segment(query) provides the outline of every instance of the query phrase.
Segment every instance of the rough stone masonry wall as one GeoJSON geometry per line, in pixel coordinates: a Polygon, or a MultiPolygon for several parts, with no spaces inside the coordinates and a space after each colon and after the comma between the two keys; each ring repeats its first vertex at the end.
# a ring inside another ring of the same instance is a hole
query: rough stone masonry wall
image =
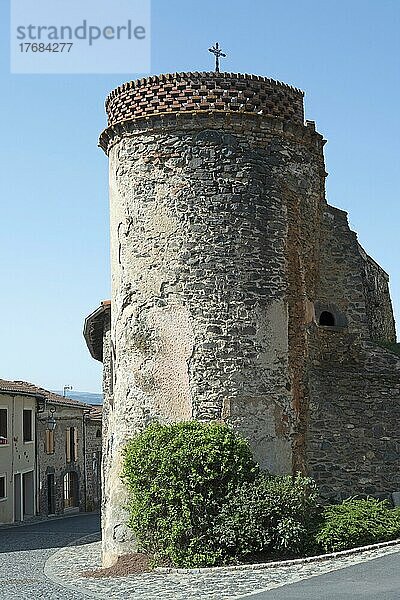
{"type": "Polygon", "coordinates": [[[116,458],[113,452],[115,432],[121,426],[125,429],[124,421],[125,413],[120,415],[114,411],[114,362],[115,358],[114,347],[111,337],[111,310],[104,315],[103,330],[103,401],[102,424],[102,463],[101,476],[102,480],[101,509],[103,560],[105,566],[112,564],[116,556],[124,554],[135,548],[133,538],[126,524],[128,516],[125,508],[126,492],[120,476],[121,470],[120,456],[116,458]]]}
{"type": "Polygon", "coordinates": [[[344,324],[348,325],[348,331],[361,333],[365,338],[369,338],[369,330],[366,312],[366,301],[364,293],[364,285],[362,273],[362,261],[356,234],[350,229],[348,224],[347,213],[334,207],[327,205],[324,211],[321,230],[321,248],[319,273],[320,275],[317,294],[317,299],[323,307],[334,312],[338,310],[344,319],[344,324]]]}
{"type": "Polygon", "coordinates": [[[362,273],[366,303],[367,318],[371,339],[377,341],[396,342],[396,332],[392,306],[389,289],[389,277],[385,271],[359,246],[359,250],[362,260],[362,273]]]}
{"type": "Polygon", "coordinates": [[[303,180],[296,178],[290,179],[287,175],[282,178],[282,186],[286,189],[288,229],[287,244],[287,279],[288,283],[287,294],[288,303],[289,373],[291,389],[293,418],[292,433],[292,472],[305,472],[306,435],[308,420],[308,389],[305,378],[308,350],[307,325],[313,321],[316,295],[316,285],[319,273],[319,240],[321,215],[324,204],[324,181],[325,173],[322,152],[319,158],[314,157],[315,176],[303,180]]]}
{"type": "Polygon", "coordinates": [[[323,216],[321,234],[320,274],[317,292],[317,300],[321,308],[338,312],[343,320],[341,324],[347,326],[349,332],[357,332],[367,339],[387,341],[395,341],[396,337],[393,313],[388,284],[388,276],[382,268],[370,257],[366,253],[357,241],[357,234],[350,229],[346,212],[326,204],[323,216]]]}
{"type": "Polygon", "coordinates": [[[310,334],[312,348],[308,378],[311,396],[309,426],[307,441],[307,463],[310,475],[315,478],[322,496],[331,499],[341,499],[357,494],[389,497],[392,492],[400,490],[400,437],[398,425],[400,418],[400,357],[368,341],[362,340],[360,335],[328,330],[314,329],[310,334]]]}
{"type": "Polygon", "coordinates": [[[323,165],[321,136],[308,128],[261,116],[208,114],[128,123],[114,130],[109,148],[110,166],[112,291],[113,302],[111,336],[115,351],[113,405],[110,409],[104,463],[108,465],[104,523],[107,529],[103,548],[106,564],[131,543],[122,524],[124,520],[120,490],[121,451],[127,439],[153,419],[166,421],[196,418],[203,420],[224,418],[247,436],[261,464],[275,472],[291,472],[293,459],[292,445],[301,428],[298,423],[303,385],[296,373],[306,353],[304,335],[298,339],[295,350],[289,354],[288,326],[289,312],[293,331],[304,323],[303,307],[308,305],[307,294],[313,295],[312,276],[318,214],[323,197],[323,165]],[[295,274],[289,291],[288,255],[298,257],[300,280],[295,274]],[[293,232],[288,236],[288,212],[295,203],[300,223],[293,217],[293,232]],[[289,294],[302,296],[300,311],[295,301],[288,301],[289,294]],[[107,497],[107,489],[113,490],[113,497],[107,497]],[[308,242],[301,248],[303,234],[308,242]]]}

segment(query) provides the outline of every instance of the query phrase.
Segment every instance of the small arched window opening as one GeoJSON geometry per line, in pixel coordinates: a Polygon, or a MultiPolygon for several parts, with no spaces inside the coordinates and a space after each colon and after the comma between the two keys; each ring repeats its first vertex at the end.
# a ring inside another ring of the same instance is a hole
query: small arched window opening
{"type": "Polygon", "coordinates": [[[99,429],[97,429],[96,434],[96,438],[100,438],[101,436],[101,430],[99,429]]]}
{"type": "Polygon", "coordinates": [[[319,325],[322,326],[335,326],[335,319],[334,315],[330,312],[328,311],[323,311],[320,316],[319,319],[319,325]]]}

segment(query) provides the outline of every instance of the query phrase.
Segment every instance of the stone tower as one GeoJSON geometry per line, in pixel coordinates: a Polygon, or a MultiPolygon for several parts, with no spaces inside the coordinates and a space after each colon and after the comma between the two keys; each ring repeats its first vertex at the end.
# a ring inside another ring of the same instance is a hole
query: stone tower
{"type": "MultiPolygon", "coordinates": [[[[109,157],[110,184],[112,298],[86,319],[85,334],[92,356],[104,362],[105,420],[103,533],[104,564],[110,564],[133,544],[125,525],[124,490],[120,481],[121,452],[128,438],[155,419],[164,422],[193,419],[224,420],[247,437],[261,466],[275,472],[309,471],[326,489],[327,495],[337,493],[341,483],[319,463],[336,464],[338,456],[329,452],[330,418],[322,398],[332,393],[328,372],[331,367],[333,382],[343,379],[343,392],[358,396],[351,383],[354,377],[340,371],[344,356],[352,352],[381,356],[384,371],[396,372],[400,361],[373,341],[396,341],[387,274],[361,249],[344,212],[329,206],[325,199],[324,141],[311,121],[304,122],[302,91],[268,78],[232,73],[178,73],[151,77],[121,85],[107,98],[108,127],[100,136],[100,146],[109,157]]],[[[399,477],[394,475],[383,491],[400,489],[399,477]]],[[[376,476],[373,489],[383,487],[376,476]]]]}

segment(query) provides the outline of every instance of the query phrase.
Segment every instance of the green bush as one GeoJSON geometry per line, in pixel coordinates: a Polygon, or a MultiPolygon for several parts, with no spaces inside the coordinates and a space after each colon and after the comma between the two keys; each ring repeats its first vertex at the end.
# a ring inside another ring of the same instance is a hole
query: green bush
{"type": "Polygon", "coordinates": [[[397,355],[398,356],[400,356],[400,343],[383,341],[384,340],[378,340],[374,342],[379,346],[397,355]]]}
{"type": "Polygon", "coordinates": [[[386,541],[400,537],[400,511],[396,509],[391,509],[387,501],[381,501],[371,498],[366,499],[349,499],[338,505],[327,506],[324,510],[321,526],[316,536],[316,541],[325,552],[334,552],[370,544],[386,541]]]}
{"type": "Polygon", "coordinates": [[[213,542],[212,533],[216,516],[220,513],[222,505],[234,494],[237,487],[246,482],[253,482],[258,473],[258,468],[253,459],[248,443],[225,425],[218,423],[203,424],[193,421],[168,425],[152,424],[127,445],[124,456],[123,476],[130,494],[130,526],[134,531],[141,550],[153,556],[155,563],[172,564],[178,566],[205,566],[223,562],[222,551],[213,542]]]}
{"type": "Polygon", "coordinates": [[[317,490],[314,481],[299,474],[295,477],[289,476],[269,477],[261,474],[254,483],[244,482],[233,497],[223,506],[214,530],[214,542],[222,549],[224,554],[240,559],[261,553],[276,556],[296,555],[306,551],[309,545],[311,525],[318,513],[317,500],[317,490]]]}
{"type": "Polygon", "coordinates": [[[261,473],[253,459],[248,443],[225,425],[218,423],[203,424],[192,421],[170,425],[153,424],[133,439],[125,448],[123,476],[130,493],[130,524],[136,536],[141,550],[154,557],[154,564],[171,564],[175,566],[205,566],[255,558],[304,555],[314,551],[338,551],[400,537],[400,509],[391,509],[387,501],[350,499],[338,505],[328,506],[322,510],[318,507],[316,485],[311,479],[300,476],[270,476],[261,473]]]}

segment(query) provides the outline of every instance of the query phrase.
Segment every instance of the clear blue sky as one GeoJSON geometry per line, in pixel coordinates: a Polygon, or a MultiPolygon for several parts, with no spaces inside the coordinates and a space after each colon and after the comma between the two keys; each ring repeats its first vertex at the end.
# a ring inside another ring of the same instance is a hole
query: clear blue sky
{"type": "MultiPolygon", "coordinates": [[[[113,87],[140,74],[55,76],[49,75],[9,75],[9,15],[7,1],[0,6],[1,154],[0,335],[0,378],[28,380],[56,390],[71,383],[76,390],[101,391],[101,365],[90,358],[82,336],[83,319],[109,294],[109,261],[107,159],[96,146],[99,132],[105,127],[104,98],[113,87]]],[[[217,39],[230,56],[223,63],[226,71],[263,74],[305,89],[306,118],[316,121],[318,130],[327,138],[327,201],[350,212],[350,221],[364,247],[390,274],[394,304],[400,319],[400,265],[399,261],[400,167],[400,0],[247,0],[201,0],[152,0],[152,73],[192,70],[211,70],[213,57],[206,50],[217,39]]]]}

